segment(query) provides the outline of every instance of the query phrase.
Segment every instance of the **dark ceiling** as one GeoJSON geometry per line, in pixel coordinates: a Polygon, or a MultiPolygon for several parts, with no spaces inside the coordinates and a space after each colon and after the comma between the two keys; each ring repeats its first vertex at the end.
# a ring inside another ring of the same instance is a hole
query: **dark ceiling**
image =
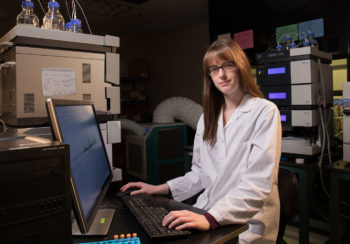
{"type": "MultiPolygon", "coordinates": [[[[149,0],[77,0],[83,8],[85,13],[91,13],[100,15],[105,16],[110,16],[115,17],[124,12],[131,9],[136,7],[148,1],[149,0]]],[[[72,0],[61,0],[57,2],[59,2],[62,10],[67,11],[67,6],[70,13],[72,10],[72,0]]],[[[41,3],[44,9],[46,9],[48,5],[49,0],[40,0],[41,3]]],[[[37,4],[40,2],[37,0],[31,0],[37,4]]],[[[78,12],[80,11],[78,3],[76,7],[78,12]]]]}
{"type": "MultiPolygon", "coordinates": [[[[114,35],[126,34],[137,35],[153,35],[158,33],[174,31],[202,23],[208,22],[208,0],[78,0],[84,11],[93,33],[99,35],[109,34],[114,35]]],[[[21,10],[21,0],[2,1],[0,8],[0,37],[16,25],[16,17],[21,10]]],[[[47,10],[49,0],[32,0],[34,3],[34,12],[38,15],[41,24],[44,14],[47,10]]],[[[72,11],[72,0],[56,0],[60,5],[60,11],[67,22],[72,11]]],[[[84,33],[88,33],[87,26],[81,10],[77,4],[77,17],[82,20],[84,33]]]]}

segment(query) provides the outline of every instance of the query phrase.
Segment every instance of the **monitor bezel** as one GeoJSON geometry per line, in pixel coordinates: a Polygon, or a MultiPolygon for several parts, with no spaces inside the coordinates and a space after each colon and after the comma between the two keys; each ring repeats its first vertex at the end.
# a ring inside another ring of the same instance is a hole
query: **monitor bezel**
{"type": "Polygon", "coordinates": [[[72,194],[73,210],[81,233],[88,233],[89,230],[99,207],[103,200],[112,181],[113,176],[111,167],[101,132],[96,115],[96,112],[92,101],[67,100],[59,99],[52,99],[50,98],[46,100],[46,107],[48,115],[49,122],[52,134],[53,139],[58,141],[62,143],[65,143],[62,135],[60,126],[57,118],[56,111],[56,106],[76,106],[87,105],[92,107],[94,116],[98,127],[99,135],[101,139],[107,162],[110,174],[106,181],[100,194],[97,198],[97,200],[89,217],[86,219],[82,211],[80,199],[75,185],[71,167],[70,168],[70,182],[72,194]]]}

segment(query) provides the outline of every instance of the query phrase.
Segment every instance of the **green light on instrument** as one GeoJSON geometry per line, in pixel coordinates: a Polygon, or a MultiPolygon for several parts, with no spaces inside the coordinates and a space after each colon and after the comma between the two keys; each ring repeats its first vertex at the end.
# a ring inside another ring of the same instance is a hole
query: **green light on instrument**
{"type": "Polygon", "coordinates": [[[100,224],[104,224],[106,220],[106,218],[101,218],[100,220],[100,224]]]}

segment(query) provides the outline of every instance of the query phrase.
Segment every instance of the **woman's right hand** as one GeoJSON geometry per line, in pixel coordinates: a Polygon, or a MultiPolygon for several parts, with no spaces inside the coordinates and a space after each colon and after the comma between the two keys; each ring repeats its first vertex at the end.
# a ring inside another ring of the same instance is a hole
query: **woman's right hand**
{"type": "Polygon", "coordinates": [[[142,194],[168,194],[169,190],[169,188],[167,184],[157,185],[157,186],[149,184],[142,182],[130,182],[120,188],[121,191],[124,192],[129,189],[132,188],[136,188],[138,189],[133,191],[129,194],[131,195],[142,194]]]}

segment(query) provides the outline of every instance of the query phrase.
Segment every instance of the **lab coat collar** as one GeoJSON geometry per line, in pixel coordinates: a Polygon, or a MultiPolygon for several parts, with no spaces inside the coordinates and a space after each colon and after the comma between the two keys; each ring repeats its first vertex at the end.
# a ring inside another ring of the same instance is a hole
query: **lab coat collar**
{"type": "Polygon", "coordinates": [[[218,121],[218,127],[217,131],[218,135],[222,135],[220,134],[223,133],[224,129],[225,128],[231,124],[233,120],[239,117],[239,114],[249,112],[251,109],[255,100],[250,98],[253,98],[253,96],[249,94],[245,94],[241,102],[236,110],[231,116],[225,126],[223,126],[223,109],[221,109],[218,121]]]}
{"type": "Polygon", "coordinates": [[[254,101],[254,99],[251,99],[253,96],[249,94],[245,94],[240,104],[236,110],[236,112],[249,112],[251,109],[253,105],[254,101]]]}

